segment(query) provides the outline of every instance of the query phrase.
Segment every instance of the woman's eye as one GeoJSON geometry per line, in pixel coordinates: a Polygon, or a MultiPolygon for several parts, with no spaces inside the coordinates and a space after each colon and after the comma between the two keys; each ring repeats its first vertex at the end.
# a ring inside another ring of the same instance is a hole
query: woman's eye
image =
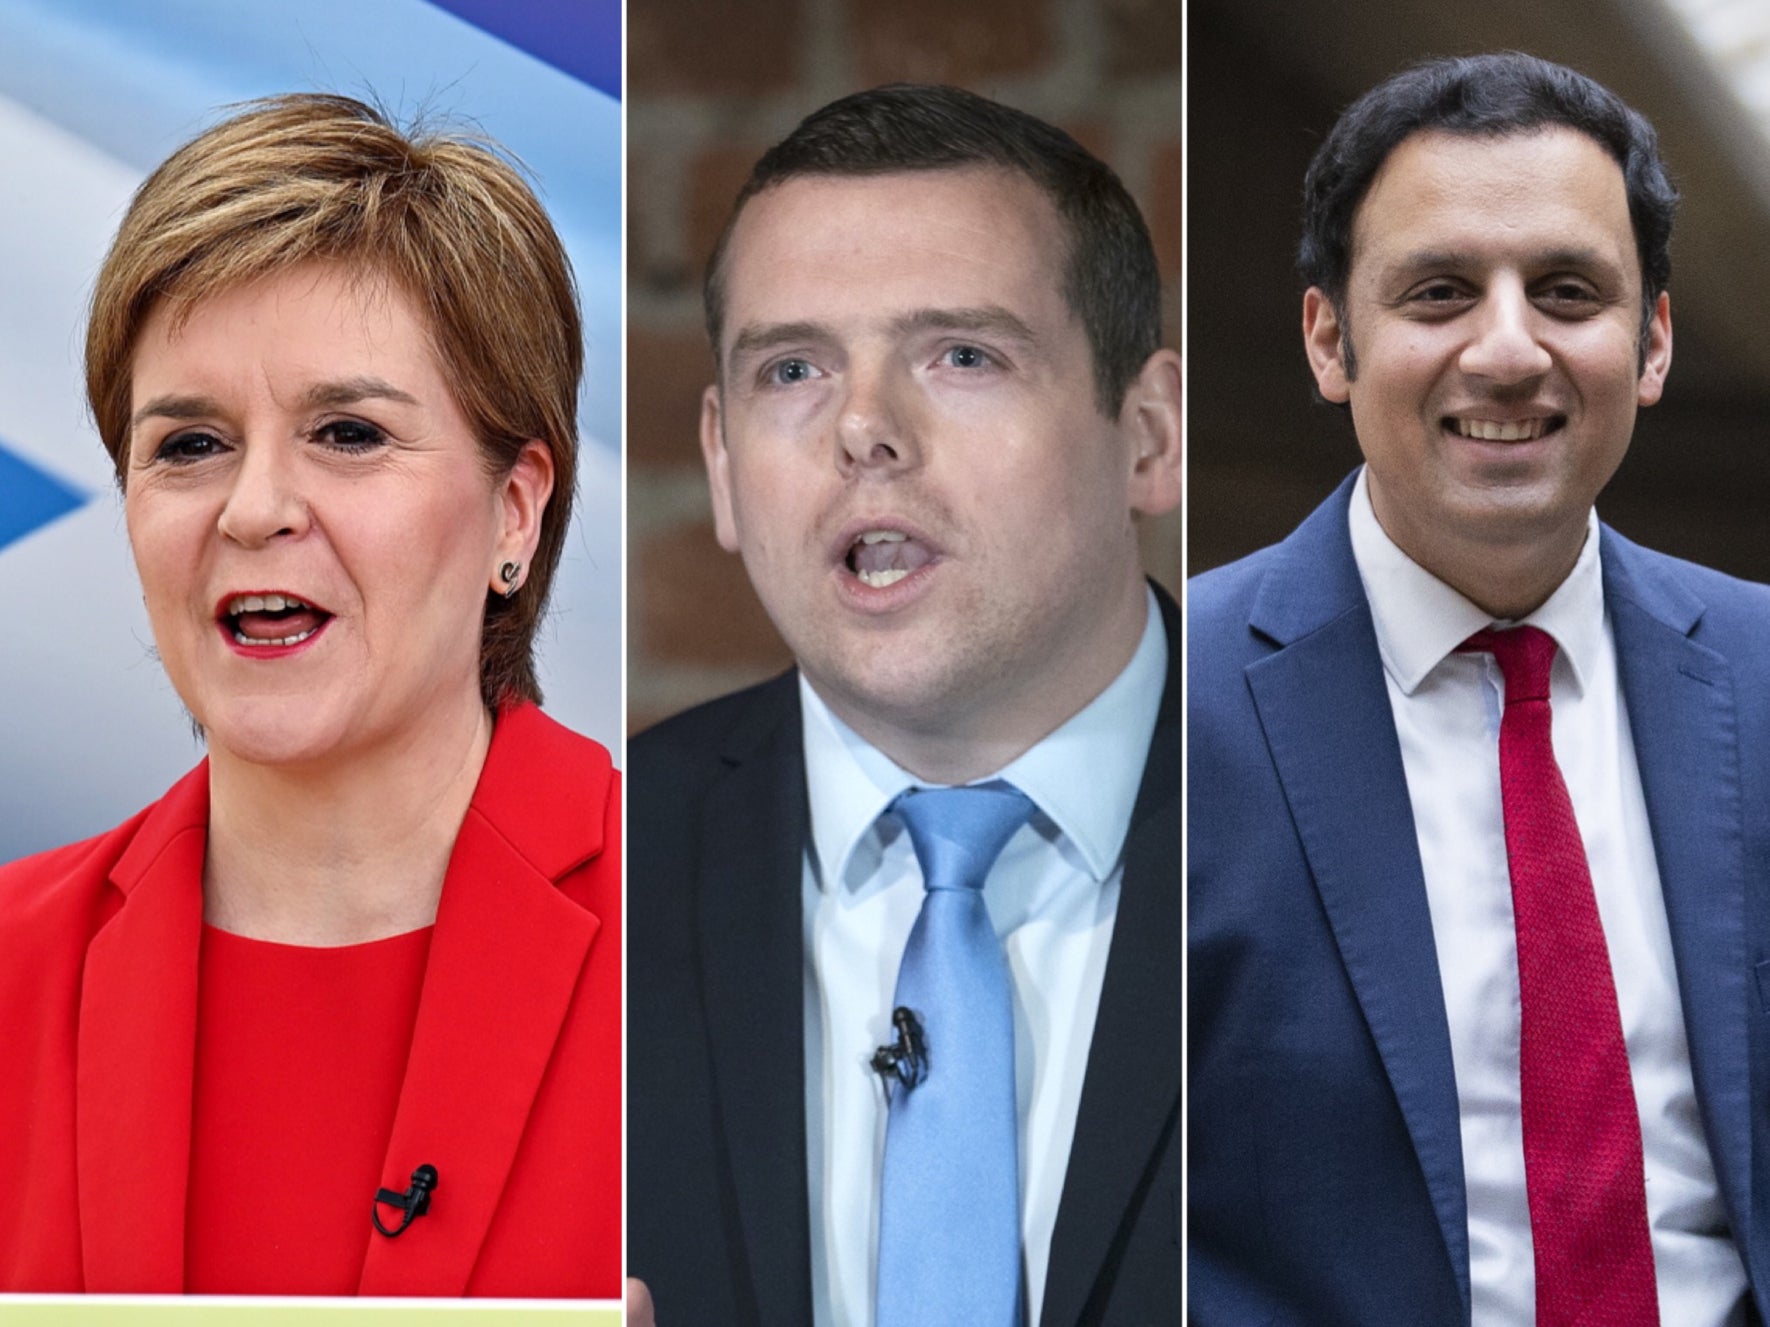
{"type": "Polygon", "coordinates": [[[154,449],[153,460],[176,464],[188,464],[216,454],[225,449],[224,444],[211,433],[195,430],[173,433],[154,449]]]}
{"type": "Polygon", "coordinates": [[[807,381],[816,376],[816,371],[810,363],[802,359],[786,359],[771,365],[766,375],[769,382],[776,385],[791,385],[807,381]]]}
{"type": "Polygon", "coordinates": [[[337,450],[349,452],[369,450],[383,445],[387,439],[385,433],[375,426],[362,421],[345,419],[327,423],[316,430],[315,435],[319,441],[337,450]]]}

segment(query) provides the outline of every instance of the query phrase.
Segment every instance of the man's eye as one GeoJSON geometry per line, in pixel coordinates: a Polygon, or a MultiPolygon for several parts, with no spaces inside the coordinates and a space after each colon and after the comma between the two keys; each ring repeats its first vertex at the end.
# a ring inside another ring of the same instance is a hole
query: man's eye
{"type": "Polygon", "coordinates": [[[1549,302],[1562,305],[1589,305],[1597,302],[1597,297],[1591,289],[1581,283],[1573,281],[1561,281],[1551,285],[1542,292],[1542,297],[1549,302]]]}
{"type": "Polygon", "coordinates": [[[153,453],[153,460],[175,464],[190,464],[225,450],[224,444],[212,434],[201,430],[187,430],[170,435],[157,446],[153,453]]]}
{"type": "Polygon", "coordinates": [[[992,362],[988,354],[978,347],[970,345],[956,345],[947,350],[943,357],[951,367],[966,369],[975,369],[989,366],[992,362]]]}
{"type": "Polygon", "coordinates": [[[1429,303],[1441,303],[1453,301],[1462,297],[1462,291],[1457,287],[1447,282],[1439,282],[1424,287],[1415,293],[1415,299],[1429,303]]]}
{"type": "Polygon", "coordinates": [[[386,440],[385,432],[373,425],[362,421],[346,419],[329,422],[316,429],[314,436],[319,442],[338,451],[351,452],[367,451],[383,445],[386,440]]]}
{"type": "Polygon", "coordinates": [[[817,375],[812,365],[803,359],[786,359],[776,363],[768,369],[766,376],[770,383],[782,385],[790,385],[810,380],[817,375]]]}

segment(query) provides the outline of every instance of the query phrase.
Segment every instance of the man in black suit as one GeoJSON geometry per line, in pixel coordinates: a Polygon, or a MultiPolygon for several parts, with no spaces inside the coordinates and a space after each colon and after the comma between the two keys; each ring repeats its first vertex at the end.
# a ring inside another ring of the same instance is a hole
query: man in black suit
{"type": "Polygon", "coordinates": [[[814,114],[756,165],[710,264],[705,296],[717,374],[703,401],[701,437],[721,546],[741,554],[761,601],[798,661],[794,673],[663,723],[630,746],[629,1264],[670,1324],[971,1322],[996,1303],[1002,1324],[1171,1323],[1180,1317],[1180,782],[1178,609],[1142,578],[1138,516],[1170,511],[1180,499],[1180,360],[1159,345],[1159,277],[1145,224],[1114,175],[1064,134],[1026,115],[955,89],[893,86],[846,98],[814,114]],[[982,939],[964,960],[1005,975],[1000,1071],[958,1062],[943,1014],[903,994],[940,877],[905,801],[980,782],[1023,808],[980,860],[982,939]],[[1006,1163],[965,1182],[936,1162],[926,1208],[891,1151],[911,1148],[901,1117],[938,1098],[954,1075],[990,1076],[1007,1114],[1006,1163]],[[944,1227],[940,1201],[990,1203],[999,1189],[1012,1233],[993,1274],[971,1215],[944,1227]]]}

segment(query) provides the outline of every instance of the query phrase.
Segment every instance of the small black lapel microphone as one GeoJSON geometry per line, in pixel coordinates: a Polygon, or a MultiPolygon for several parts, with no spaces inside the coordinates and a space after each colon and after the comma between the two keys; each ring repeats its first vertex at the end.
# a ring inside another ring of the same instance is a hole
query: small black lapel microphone
{"type": "Polygon", "coordinates": [[[372,1218],[375,1228],[382,1234],[391,1238],[400,1235],[418,1217],[428,1213],[432,1191],[437,1186],[438,1173],[434,1165],[422,1164],[413,1171],[409,1187],[402,1194],[383,1187],[378,1190],[372,1210],[372,1218]],[[403,1215],[399,1225],[391,1230],[382,1224],[378,1208],[383,1204],[400,1209],[403,1215]]]}
{"type": "Polygon", "coordinates": [[[914,1012],[900,1005],[892,1011],[892,1023],[897,1032],[893,1043],[877,1047],[870,1061],[872,1070],[880,1076],[889,1103],[894,1083],[909,1091],[926,1077],[927,1069],[926,1047],[922,1028],[914,1012]]]}

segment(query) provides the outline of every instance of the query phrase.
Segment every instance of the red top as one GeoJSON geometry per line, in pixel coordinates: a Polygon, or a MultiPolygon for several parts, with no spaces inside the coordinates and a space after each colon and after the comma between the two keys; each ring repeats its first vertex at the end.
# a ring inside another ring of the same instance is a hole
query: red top
{"type": "MultiPolygon", "coordinates": [[[[621,905],[619,780],[605,751],[526,704],[501,710],[483,770],[449,860],[408,1043],[366,1054],[367,1062],[404,1073],[388,1129],[385,1102],[377,1108],[386,1142],[378,1173],[349,1191],[345,1224],[361,1238],[359,1295],[617,1298],[621,1284],[621,905]],[[396,1240],[375,1233],[368,1217],[376,1188],[404,1189],[421,1163],[439,1172],[429,1211],[396,1240]]],[[[106,835],[0,868],[0,1291],[178,1294],[220,1256],[186,1249],[187,1223],[202,1241],[227,1222],[189,1192],[193,1180],[208,1194],[233,1188],[204,1179],[216,1113],[231,1114],[251,1092],[196,1085],[204,864],[209,814],[208,769],[201,765],[153,806],[106,835]]],[[[202,1001],[205,1013],[240,1010],[250,1025],[219,1052],[205,1031],[204,1065],[243,1054],[250,1083],[269,1056],[289,1060],[292,1037],[272,1016],[280,1008],[317,1021],[317,991],[342,992],[342,982],[296,976],[274,984],[275,995],[241,993],[202,1001]]],[[[238,1167],[257,1222],[271,1221],[272,1200],[307,1205],[294,1191],[323,1183],[289,1136],[276,1136],[262,1168],[238,1167]]],[[[343,1082],[343,1060],[328,1059],[311,1083],[343,1082]]],[[[356,1028],[319,1045],[375,1040],[356,1028]]],[[[300,961],[325,961],[326,953],[299,951],[300,961]]],[[[259,1225],[241,1239],[269,1240],[259,1225]]]]}
{"type": "MultiPolygon", "coordinates": [[[[314,948],[249,939],[203,925],[200,955],[192,1139],[185,1254],[187,1294],[354,1295],[368,1246],[371,1213],[410,1048],[433,928],[348,947],[314,948]]],[[[385,1207],[382,1223],[396,1227],[401,1213],[385,1207]]]]}

